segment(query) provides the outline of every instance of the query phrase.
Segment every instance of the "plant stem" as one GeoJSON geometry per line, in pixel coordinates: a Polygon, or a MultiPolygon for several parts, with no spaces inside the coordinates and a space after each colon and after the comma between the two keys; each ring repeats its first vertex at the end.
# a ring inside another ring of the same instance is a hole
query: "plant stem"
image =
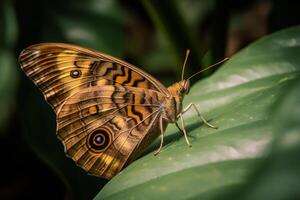
{"type": "MultiPolygon", "coordinates": [[[[191,55],[188,62],[188,65],[185,76],[186,77],[194,72],[199,71],[201,64],[200,58],[202,57],[194,41],[189,33],[187,26],[178,10],[177,5],[172,1],[148,0],[142,0],[142,3],[149,14],[152,20],[158,31],[160,31],[167,40],[170,50],[172,53],[174,58],[178,64],[178,71],[181,71],[182,65],[185,55],[185,51],[189,48],[191,51],[191,55]]],[[[177,75],[180,76],[180,74],[177,75]]]]}

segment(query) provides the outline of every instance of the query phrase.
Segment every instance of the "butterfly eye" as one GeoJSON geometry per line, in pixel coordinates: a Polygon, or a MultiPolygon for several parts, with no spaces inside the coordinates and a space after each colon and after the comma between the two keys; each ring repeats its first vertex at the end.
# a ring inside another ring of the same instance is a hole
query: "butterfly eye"
{"type": "Polygon", "coordinates": [[[92,151],[96,152],[97,153],[104,151],[111,143],[112,141],[111,137],[111,133],[108,130],[104,129],[99,129],[91,133],[88,137],[88,145],[92,151]]]}
{"type": "Polygon", "coordinates": [[[73,78],[77,78],[81,76],[81,71],[79,70],[73,70],[70,72],[70,76],[73,78]]]}
{"type": "Polygon", "coordinates": [[[185,80],[184,89],[185,94],[188,94],[190,89],[190,82],[188,79],[186,82],[185,80]]]}

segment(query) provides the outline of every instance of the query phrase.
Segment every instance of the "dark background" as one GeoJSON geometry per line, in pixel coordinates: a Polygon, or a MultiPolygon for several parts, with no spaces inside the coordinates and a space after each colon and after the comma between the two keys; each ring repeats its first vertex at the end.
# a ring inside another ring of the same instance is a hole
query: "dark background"
{"type": "MultiPolygon", "coordinates": [[[[186,48],[190,48],[192,53],[188,63],[186,77],[210,64],[217,62],[226,56],[230,56],[248,44],[269,33],[298,24],[300,20],[300,1],[260,0],[247,0],[243,1],[235,0],[205,0],[167,1],[89,0],[84,1],[76,0],[29,0],[25,1],[17,0],[1,0],[0,5],[0,125],[0,144],[1,160],[0,199],[70,199],[89,199],[95,196],[107,181],[89,176],[75,165],[72,161],[64,156],[62,145],[55,137],[55,116],[51,109],[45,102],[40,92],[23,73],[20,69],[17,59],[20,51],[32,44],[43,42],[59,42],[72,43],[95,49],[123,59],[147,71],[167,85],[179,79],[186,48]]],[[[212,73],[216,68],[193,79],[196,81],[212,73]]]]}

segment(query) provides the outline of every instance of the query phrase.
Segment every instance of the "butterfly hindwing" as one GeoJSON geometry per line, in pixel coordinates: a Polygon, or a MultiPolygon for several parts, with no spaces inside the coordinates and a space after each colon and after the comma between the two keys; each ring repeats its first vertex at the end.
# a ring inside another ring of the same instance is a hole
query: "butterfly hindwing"
{"type": "Polygon", "coordinates": [[[157,135],[162,112],[159,102],[163,96],[158,92],[151,90],[145,90],[137,88],[120,86],[96,86],[83,89],[71,97],[63,104],[61,109],[57,116],[57,133],[58,137],[64,144],[66,154],[72,158],[77,164],[93,175],[104,177],[109,179],[122,169],[128,160],[136,157],[135,153],[140,144],[149,144],[157,135]],[[148,136],[151,131],[151,140],[148,136]]]}
{"type": "Polygon", "coordinates": [[[121,85],[154,90],[166,95],[168,94],[167,89],[157,80],[145,72],[123,61],[108,55],[95,51],[73,45],[56,43],[45,43],[31,46],[22,51],[19,60],[22,68],[27,75],[42,91],[47,101],[57,112],[59,108],[66,99],[85,88],[102,85],[121,85]]]}

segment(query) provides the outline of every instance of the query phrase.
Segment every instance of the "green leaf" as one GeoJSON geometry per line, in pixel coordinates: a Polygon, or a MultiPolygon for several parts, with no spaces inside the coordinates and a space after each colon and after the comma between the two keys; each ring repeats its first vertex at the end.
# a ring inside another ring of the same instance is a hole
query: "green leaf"
{"type": "MultiPolygon", "coordinates": [[[[243,199],[247,200],[254,199],[263,199],[282,200],[297,199],[300,195],[299,187],[300,189],[300,107],[300,78],[287,93],[280,99],[278,107],[273,114],[273,120],[275,137],[271,147],[271,152],[267,159],[265,159],[254,173],[251,175],[249,183],[245,184],[242,189],[235,194],[236,199],[243,199]]],[[[232,193],[231,196],[227,198],[232,200],[232,193]]],[[[219,198],[224,200],[224,197],[219,198]]]]}
{"type": "MultiPolygon", "coordinates": [[[[243,50],[237,54],[212,76],[194,85],[184,101],[184,105],[194,102],[210,123],[218,126],[219,130],[211,129],[200,122],[192,109],[185,116],[186,125],[193,148],[188,148],[182,135],[173,125],[169,126],[166,132],[166,143],[162,151],[158,156],[154,156],[152,152],[135,161],[109,182],[95,198],[100,199],[212,199],[235,189],[247,182],[249,176],[261,161],[266,158],[270,147],[270,143],[275,136],[274,129],[275,123],[271,120],[273,111],[277,106],[277,102],[294,80],[300,77],[300,25],[271,35],[263,38],[243,50]]],[[[158,147],[158,142],[150,150],[158,147]]]]}

